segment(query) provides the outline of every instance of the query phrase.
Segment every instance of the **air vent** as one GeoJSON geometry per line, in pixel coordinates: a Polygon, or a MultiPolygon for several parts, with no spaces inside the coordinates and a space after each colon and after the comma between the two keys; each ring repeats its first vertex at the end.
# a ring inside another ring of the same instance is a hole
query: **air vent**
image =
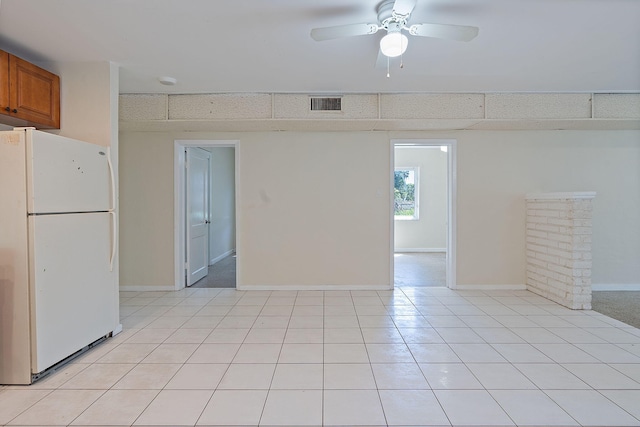
{"type": "Polygon", "coordinates": [[[341,111],[341,97],[325,97],[321,98],[313,97],[309,99],[311,99],[311,111],[341,111]]]}

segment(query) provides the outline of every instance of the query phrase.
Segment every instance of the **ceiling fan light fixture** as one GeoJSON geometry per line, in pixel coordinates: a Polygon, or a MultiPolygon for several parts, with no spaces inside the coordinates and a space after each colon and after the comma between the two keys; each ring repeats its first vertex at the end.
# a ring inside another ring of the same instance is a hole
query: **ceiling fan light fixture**
{"type": "Polygon", "coordinates": [[[392,32],[388,32],[380,41],[380,47],[381,51],[385,56],[390,57],[396,57],[402,55],[406,51],[408,44],[408,40],[407,36],[403,34],[399,31],[394,31],[392,32]]]}

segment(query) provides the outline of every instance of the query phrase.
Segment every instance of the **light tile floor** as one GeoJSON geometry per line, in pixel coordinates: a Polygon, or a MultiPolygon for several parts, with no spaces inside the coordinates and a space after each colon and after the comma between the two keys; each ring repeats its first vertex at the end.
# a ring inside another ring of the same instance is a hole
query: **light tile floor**
{"type": "Polygon", "coordinates": [[[640,331],[596,312],[569,310],[526,291],[455,291],[444,288],[400,288],[393,291],[238,291],[227,289],[187,289],[177,292],[121,293],[121,316],[125,331],[30,387],[5,386],[0,389],[0,425],[225,426],[339,425],[396,426],[535,426],[640,426],[640,331]]]}

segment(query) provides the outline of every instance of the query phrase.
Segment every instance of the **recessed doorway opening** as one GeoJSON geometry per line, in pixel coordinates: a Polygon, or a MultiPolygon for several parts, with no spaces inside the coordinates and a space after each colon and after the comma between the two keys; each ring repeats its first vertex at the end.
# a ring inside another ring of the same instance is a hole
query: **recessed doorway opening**
{"type": "Polygon", "coordinates": [[[181,289],[187,286],[210,288],[216,287],[235,288],[237,281],[237,266],[239,250],[236,244],[237,226],[237,212],[236,205],[238,167],[238,141],[175,140],[174,145],[174,214],[175,232],[174,236],[175,290],[181,289]]]}
{"type": "Polygon", "coordinates": [[[456,140],[392,140],[392,184],[393,202],[391,208],[393,212],[392,267],[392,279],[395,286],[444,286],[455,289],[455,162],[456,140]]]}

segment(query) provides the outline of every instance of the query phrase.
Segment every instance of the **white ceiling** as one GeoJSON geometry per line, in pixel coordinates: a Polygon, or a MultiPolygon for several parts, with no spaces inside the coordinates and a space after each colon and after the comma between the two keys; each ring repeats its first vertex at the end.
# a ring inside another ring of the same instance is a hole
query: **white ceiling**
{"type": "Polygon", "coordinates": [[[34,62],[57,61],[112,61],[120,65],[120,93],[302,92],[306,93],[403,92],[640,92],[640,0],[419,0],[409,23],[429,22],[478,26],[480,36],[468,43],[411,37],[404,59],[404,70],[392,65],[391,78],[386,78],[386,69],[374,68],[381,34],[320,42],[313,41],[308,34],[312,28],[353,23],[375,22],[378,0],[0,0],[0,47],[34,62]],[[179,83],[172,87],[160,85],[157,76],[174,76],[179,83]]]}

